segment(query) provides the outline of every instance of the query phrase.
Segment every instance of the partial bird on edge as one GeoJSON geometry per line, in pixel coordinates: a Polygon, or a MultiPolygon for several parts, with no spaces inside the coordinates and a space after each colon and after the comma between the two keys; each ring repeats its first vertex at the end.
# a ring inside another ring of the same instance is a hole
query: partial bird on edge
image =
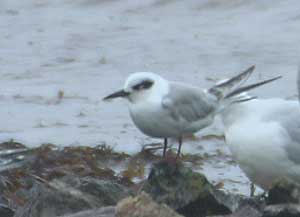
{"type": "Polygon", "coordinates": [[[120,97],[128,100],[130,115],[135,125],[145,134],[151,137],[164,139],[163,155],[165,158],[168,142],[168,138],[177,138],[179,143],[176,158],[180,156],[183,135],[194,133],[212,124],[216,115],[223,107],[231,104],[245,101],[250,99],[246,97],[239,98],[239,95],[243,92],[273,81],[280,77],[277,77],[254,84],[242,87],[238,85],[242,83],[251,75],[255,67],[252,66],[240,74],[218,84],[209,89],[202,89],[188,84],[169,81],[156,74],[149,72],[139,72],[131,74],[125,82],[124,87],[120,90],[103,98],[103,100],[107,100],[120,97]]]}
{"type": "MultiPolygon", "coordinates": [[[[225,109],[222,113],[222,117],[225,128],[225,138],[233,156],[241,168],[252,182],[267,191],[275,181],[282,179],[286,179],[295,183],[300,184],[300,108],[298,100],[289,100],[278,98],[272,98],[268,99],[257,99],[241,104],[233,104],[225,109]]],[[[300,70],[299,68],[297,85],[298,87],[298,95],[300,98],[300,70]]]]}

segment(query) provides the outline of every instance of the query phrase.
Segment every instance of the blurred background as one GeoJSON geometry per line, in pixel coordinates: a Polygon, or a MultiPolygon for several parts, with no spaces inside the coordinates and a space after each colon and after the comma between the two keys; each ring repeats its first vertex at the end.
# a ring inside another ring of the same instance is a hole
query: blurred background
{"type": "MultiPolygon", "coordinates": [[[[276,75],[282,75],[284,79],[255,91],[259,97],[274,97],[293,98],[296,93],[295,77],[299,60],[300,44],[300,3],[296,0],[186,0],[66,0],[0,0],[0,7],[0,142],[12,139],[33,147],[45,143],[52,143],[63,146],[108,144],[118,151],[133,153],[140,150],[142,145],[157,141],[146,137],[134,127],[128,113],[126,102],[117,100],[111,103],[105,103],[100,100],[109,93],[122,87],[124,81],[130,73],[138,71],[151,71],[157,73],[170,80],[186,82],[203,88],[210,87],[216,80],[231,76],[242,71],[251,65],[256,64],[256,72],[250,80],[255,81],[269,78],[276,75]]],[[[211,128],[199,133],[199,137],[210,133],[221,134],[223,128],[217,123],[211,128]]],[[[183,145],[184,152],[195,148],[195,141],[183,145]]]]}
{"type": "Polygon", "coordinates": [[[103,96],[121,87],[125,79],[130,73],[138,71],[151,71],[160,74],[168,79],[186,82],[202,87],[208,87],[214,83],[210,80],[219,79],[233,75],[253,64],[257,66],[256,72],[253,76],[254,80],[265,79],[275,75],[284,75],[283,79],[275,84],[264,87],[255,93],[262,97],[291,97],[296,93],[295,76],[299,59],[300,42],[300,3],[296,0],[275,1],[263,0],[189,0],[185,1],[175,0],[33,0],[22,1],[15,0],[1,0],[0,5],[0,26],[1,30],[0,51],[0,120],[0,140],[16,139],[33,146],[48,142],[64,145],[84,144],[89,145],[105,142],[111,145],[130,143],[140,143],[147,138],[134,128],[127,112],[126,102],[118,101],[108,104],[101,101],[103,96]]]}

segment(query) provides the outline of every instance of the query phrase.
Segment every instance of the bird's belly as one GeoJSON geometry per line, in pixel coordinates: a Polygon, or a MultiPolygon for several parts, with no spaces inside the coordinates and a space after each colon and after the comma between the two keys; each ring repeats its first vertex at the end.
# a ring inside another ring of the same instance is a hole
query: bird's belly
{"type": "Polygon", "coordinates": [[[158,108],[154,106],[146,106],[142,108],[141,107],[137,108],[130,108],[130,114],[133,121],[136,126],[145,134],[149,136],[154,137],[161,138],[178,137],[182,135],[182,128],[180,127],[180,123],[173,119],[162,109],[158,108]]]}
{"type": "Polygon", "coordinates": [[[276,123],[268,123],[262,124],[258,122],[252,122],[248,121],[247,123],[240,123],[232,126],[225,131],[226,142],[229,146],[232,154],[242,170],[244,171],[250,180],[264,189],[267,190],[276,179],[282,178],[286,178],[291,167],[291,163],[287,158],[286,153],[283,147],[284,143],[282,140],[281,131],[276,123]]]}

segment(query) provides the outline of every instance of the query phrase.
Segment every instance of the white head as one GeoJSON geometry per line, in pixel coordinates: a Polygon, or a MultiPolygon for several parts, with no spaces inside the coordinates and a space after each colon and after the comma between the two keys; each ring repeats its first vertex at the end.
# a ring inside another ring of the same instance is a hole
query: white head
{"type": "Polygon", "coordinates": [[[103,99],[106,100],[121,97],[127,98],[131,103],[137,103],[142,100],[144,101],[150,99],[160,99],[168,90],[168,85],[167,81],[158,75],[150,72],[138,72],[130,75],[126,80],[123,89],[107,96],[103,99]]]}

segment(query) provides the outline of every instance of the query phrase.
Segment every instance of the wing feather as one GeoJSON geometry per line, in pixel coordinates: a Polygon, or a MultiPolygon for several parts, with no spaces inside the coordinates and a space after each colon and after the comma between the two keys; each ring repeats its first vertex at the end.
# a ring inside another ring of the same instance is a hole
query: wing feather
{"type": "Polygon", "coordinates": [[[217,102],[215,98],[211,95],[210,95],[199,88],[188,86],[178,83],[172,82],[174,83],[170,83],[170,89],[169,94],[164,97],[162,101],[162,104],[165,109],[169,111],[173,119],[177,120],[184,120],[188,122],[192,122],[200,120],[206,117],[211,113],[215,111],[217,102]]]}

